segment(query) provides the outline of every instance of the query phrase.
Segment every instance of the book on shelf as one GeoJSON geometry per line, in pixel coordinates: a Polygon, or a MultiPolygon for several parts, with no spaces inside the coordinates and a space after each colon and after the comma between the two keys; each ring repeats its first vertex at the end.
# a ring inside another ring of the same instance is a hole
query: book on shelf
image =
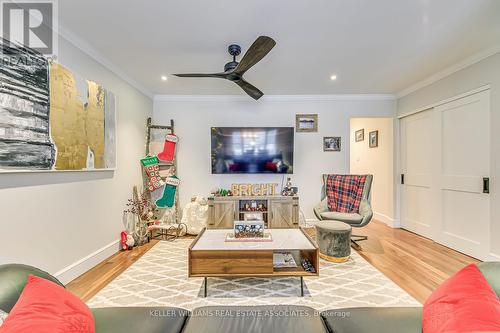
{"type": "Polygon", "coordinates": [[[291,252],[274,252],[273,255],[273,266],[276,268],[292,268],[297,267],[297,265],[293,256],[291,252]]]}

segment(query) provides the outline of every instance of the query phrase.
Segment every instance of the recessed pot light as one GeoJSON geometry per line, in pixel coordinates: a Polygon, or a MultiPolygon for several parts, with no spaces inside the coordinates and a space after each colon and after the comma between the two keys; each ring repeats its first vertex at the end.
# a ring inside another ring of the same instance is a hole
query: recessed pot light
{"type": "Polygon", "coordinates": [[[161,76],[161,78],[162,81],[167,81],[168,79],[169,78],[165,75],[161,76]]]}
{"type": "Polygon", "coordinates": [[[330,76],[330,79],[333,81],[337,79],[337,75],[334,74],[330,76]]]}

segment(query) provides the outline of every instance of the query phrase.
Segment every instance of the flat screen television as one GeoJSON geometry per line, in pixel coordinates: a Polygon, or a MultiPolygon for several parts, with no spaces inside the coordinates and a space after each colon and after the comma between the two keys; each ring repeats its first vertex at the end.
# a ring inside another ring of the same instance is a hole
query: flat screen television
{"type": "Polygon", "coordinates": [[[212,174],[219,174],[293,174],[294,133],[294,127],[211,127],[211,154],[212,174]]]}

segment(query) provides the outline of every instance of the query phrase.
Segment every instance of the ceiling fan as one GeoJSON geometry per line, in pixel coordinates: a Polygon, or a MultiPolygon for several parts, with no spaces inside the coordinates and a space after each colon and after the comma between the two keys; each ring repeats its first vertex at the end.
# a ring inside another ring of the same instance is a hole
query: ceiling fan
{"type": "Polygon", "coordinates": [[[229,45],[228,50],[229,54],[233,56],[233,60],[224,66],[224,72],[219,73],[207,74],[200,73],[194,74],[172,74],[179,77],[185,77],[198,78],[203,77],[227,79],[235,83],[243,89],[248,95],[257,100],[264,95],[261,91],[251,84],[244,80],[243,74],[267,55],[276,43],[272,38],[265,36],[259,36],[244,55],[240,62],[236,62],[236,58],[241,52],[241,46],[234,44],[229,45]]]}

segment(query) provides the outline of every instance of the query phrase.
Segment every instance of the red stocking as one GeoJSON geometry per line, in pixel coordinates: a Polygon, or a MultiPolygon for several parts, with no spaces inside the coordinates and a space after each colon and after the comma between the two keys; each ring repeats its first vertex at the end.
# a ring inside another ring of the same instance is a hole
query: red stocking
{"type": "Polygon", "coordinates": [[[164,161],[172,161],[174,160],[176,145],[178,141],[178,137],[174,134],[167,134],[165,140],[164,146],[164,150],[160,153],[157,156],[159,160],[164,161]]]}

